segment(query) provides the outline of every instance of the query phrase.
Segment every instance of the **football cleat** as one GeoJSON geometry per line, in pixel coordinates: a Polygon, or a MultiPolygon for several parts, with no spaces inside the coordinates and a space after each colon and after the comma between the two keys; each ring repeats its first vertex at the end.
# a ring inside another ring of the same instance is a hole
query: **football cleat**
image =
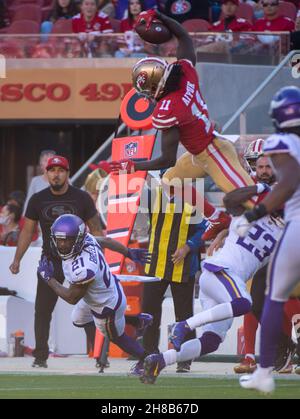
{"type": "Polygon", "coordinates": [[[291,361],[285,368],[280,370],[278,373],[281,374],[292,374],[293,372],[293,365],[291,361]]]}
{"type": "Polygon", "coordinates": [[[175,351],[179,351],[182,344],[185,340],[187,334],[191,332],[191,330],[189,326],[186,321],[182,321],[182,322],[177,323],[173,326],[169,340],[173,344],[175,351]]]}
{"type": "Polygon", "coordinates": [[[176,373],[189,373],[191,368],[191,361],[186,361],[184,362],[178,362],[177,366],[176,373]]]}
{"type": "Polygon", "coordinates": [[[139,314],[138,315],[139,325],[136,330],[136,336],[137,338],[143,336],[147,327],[149,327],[153,322],[153,317],[151,314],[145,313],[141,313],[139,314]]]}
{"type": "Polygon", "coordinates": [[[210,241],[214,240],[219,233],[224,230],[228,228],[231,222],[231,217],[227,214],[224,212],[220,212],[219,217],[214,220],[212,220],[208,219],[209,224],[205,232],[202,236],[201,239],[204,241],[210,241]]]}
{"type": "Polygon", "coordinates": [[[257,368],[257,366],[256,362],[253,358],[249,357],[246,356],[239,365],[235,366],[234,368],[234,372],[237,374],[253,374],[257,368]]]}
{"type": "Polygon", "coordinates": [[[34,368],[48,368],[47,361],[45,360],[37,359],[37,358],[33,361],[32,366],[34,368]]]}
{"type": "Polygon", "coordinates": [[[285,371],[291,363],[292,360],[296,352],[296,346],[292,340],[288,337],[283,335],[281,338],[280,342],[278,347],[276,360],[275,363],[275,371],[279,373],[287,373],[283,371],[285,371]]]}
{"type": "Polygon", "coordinates": [[[158,376],[162,370],[162,369],[166,367],[166,365],[162,354],[153,354],[148,356],[147,356],[144,361],[144,372],[142,376],[140,377],[140,381],[145,384],[154,384],[158,376]]]}
{"type": "Polygon", "coordinates": [[[128,375],[128,376],[141,377],[143,375],[144,371],[144,360],[140,360],[131,367],[129,372],[128,375]]]}
{"type": "Polygon", "coordinates": [[[275,390],[275,381],[272,375],[272,371],[271,370],[266,374],[267,373],[262,373],[261,369],[257,369],[252,375],[245,375],[241,376],[239,381],[242,388],[250,390],[256,390],[262,393],[266,394],[270,394],[274,392],[275,390]]]}
{"type": "Polygon", "coordinates": [[[300,375],[300,361],[297,366],[296,364],[295,371],[294,369],[295,374],[300,375]]]}

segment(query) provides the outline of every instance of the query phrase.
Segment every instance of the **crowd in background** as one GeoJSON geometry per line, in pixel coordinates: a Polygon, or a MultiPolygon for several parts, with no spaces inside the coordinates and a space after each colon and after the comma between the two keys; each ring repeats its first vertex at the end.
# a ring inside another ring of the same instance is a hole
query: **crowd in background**
{"type": "MultiPolygon", "coordinates": [[[[156,8],[183,24],[190,32],[246,32],[250,31],[261,32],[285,31],[291,33],[292,48],[297,49],[300,43],[300,2],[296,0],[289,0],[283,4],[277,0],[260,0],[256,1],[222,0],[217,1],[209,0],[93,0],[40,0],[31,4],[27,2],[22,5],[22,0],[8,0],[0,2],[0,33],[19,34],[24,33],[41,34],[41,43],[21,48],[13,44],[10,39],[7,44],[0,44],[0,50],[5,56],[19,58],[25,57],[41,58],[65,56],[72,57],[83,57],[115,56],[119,58],[131,56],[137,57],[158,52],[145,45],[133,31],[136,18],[141,11],[156,8]],[[78,38],[66,41],[49,39],[49,34],[64,34],[78,33],[78,38]],[[121,33],[125,35],[109,41],[100,41],[99,34],[121,33]],[[240,9],[240,5],[244,8],[242,14],[240,9]]],[[[264,42],[272,42],[271,37],[264,42]]],[[[170,55],[168,51],[164,51],[164,55],[170,55]]]]}

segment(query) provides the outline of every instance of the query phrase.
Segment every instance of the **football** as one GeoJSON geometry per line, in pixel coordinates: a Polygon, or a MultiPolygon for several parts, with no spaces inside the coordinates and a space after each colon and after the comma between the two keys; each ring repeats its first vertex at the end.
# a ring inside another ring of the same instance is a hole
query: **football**
{"type": "Polygon", "coordinates": [[[145,41],[154,44],[162,44],[171,40],[172,36],[171,32],[170,31],[160,20],[156,19],[151,23],[150,29],[146,30],[146,23],[142,22],[138,25],[135,29],[139,36],[145,41]]]}

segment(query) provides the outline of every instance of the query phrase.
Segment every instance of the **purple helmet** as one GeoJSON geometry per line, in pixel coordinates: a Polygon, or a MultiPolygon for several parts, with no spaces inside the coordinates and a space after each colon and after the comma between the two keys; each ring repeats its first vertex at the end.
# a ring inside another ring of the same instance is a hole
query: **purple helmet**
{"type": "Polygon", "coordinates": [[[83,247],[85,238],[87,234],[87,230],[85,224],[82,219],[75,215],[65,214],[56,219],[51,228],[51,242],[55,250],[62,259],[66,260],[71,258],[75,256],[80,253],[83,247]],[[70,242],[68,248],[60,249],[57,241],[58,239],[63,240],[68,240],[70,242]]]}
{"type": "Polygon", "coordinates": [[[269,113],[274,122],[277,129],[281,129],[295,127],[300,127],[300,88],[293,86],[288,86],[279,90],[275,95],[270,105],[270,109],[269,113]]]}

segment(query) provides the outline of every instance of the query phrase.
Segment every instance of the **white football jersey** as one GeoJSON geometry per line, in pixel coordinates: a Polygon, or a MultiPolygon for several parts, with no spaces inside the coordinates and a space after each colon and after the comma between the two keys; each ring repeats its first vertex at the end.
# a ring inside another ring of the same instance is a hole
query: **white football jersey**
{"type": "Polygon", "coordinates": [[[105,307],[115,310],[119,304],[122,295],[121,292],[121,286],[116,276],[112,274],[102,252],[101,248],[94,237],[88,234],[85,240],[85,245],[81,253],[74,258],[63,261],[63,266],[64,276],[70,284],[90,284],[83,299],[90,307],[94,311],[100,315],[105,307]]]}
{"type": "Polygon", "coordinates": [[[253,277],[256,272],[268,263],[270,256],[283,232],[283,225],[279,225],[272,221],[271,216],[266,216],[260,220],[249,230],[248,235],[244,238],[239,237],[231,225],[229,230],[229,234],[225,241],[224,246],[211,257],[205,259],[201,266],[205,268],[206,263],[216,266],[228,269],[236,274],[242,281],[246,282],[253,277]]]}
{"type": "MultiPolygon", "coordinates": [[[[284,133],[279,133],[271,136],[267,139],[264,145],[264,154],[268,155],[286,153],[288,153],[295,158],[300,166],[300,137],[294,134],[284,133]]],[[[285,206],[285,220],[288,222],[294,220],[300,221],[300,183],[298,187],[294,194],[287,202],[285,206]]]]}

